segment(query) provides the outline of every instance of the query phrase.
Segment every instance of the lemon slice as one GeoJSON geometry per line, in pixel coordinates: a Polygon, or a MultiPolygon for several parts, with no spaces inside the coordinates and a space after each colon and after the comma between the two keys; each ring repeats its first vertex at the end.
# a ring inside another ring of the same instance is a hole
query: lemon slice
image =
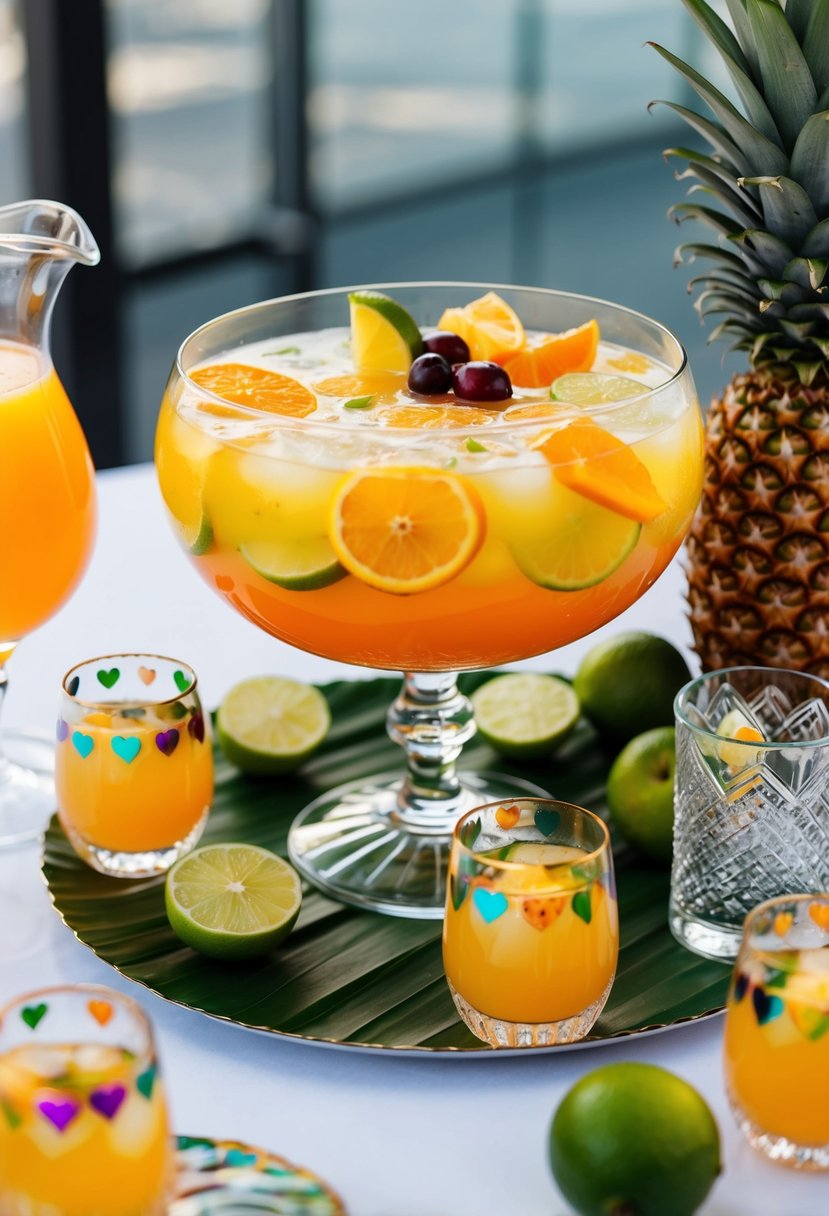
{"type": "Polygon", "coordinates": [[[266,849],[242,843],[224,843],[200,847],[179,860],[168,873],[165,886],[165,905],[170,925],[180,939],[197,951],[218,959],[239,960],[257,957],[272,950],[288,936],[298,916],[302,897],[299,876],[289,864],[266,849]]]}
{"type": "Polygon", "coordinates": [[[304,762],[323,741],[330,727],[330,712],[325,698],[315,687],[286,677],[262,676],[244,680],[233,687],[222,701],[217,717],[217,738],[227,759],[244,771],[256,774],[272,774],[290,771],[304,762]]]}
{"type": "Polygon", "coordinates": [[[471,698],[479,733],[492,747],[506,755],[522,758],[546,754],[572,730],[580,715],[579,701],[571,686],[564,681],[552,676],[532,673],[509,673],[490,680],[474,692],[471,698]]]}
{"type": "Polygon", "coordinates": [[[304,538],[299,536],[293,544],[277,543],[269,541],[253,542],[240,545],[239,553],[257,573],[270,582],[289,590],[302,591],[316,590],[326,587],[346,576],[347,572],[337,559],[336,555],[325,537],[304,538]]]}
{"type": "Polygon", "coordinates": [[[765,737],[738,707],[725,714],[717,727],[716,734],[726,741],[717,748],[717,757],[730,767],[742,769],[756,764],[762,749],[745,745],[753,743],[765,743],[765,737]]]}
{"type": "Polygon", "coordinates": [[[553,400],[565,402],[581,406],[614,403],[648,392],[646,385],[631,378],[594,372],[573,372],[560,375],[553,383],[550,389],[550,396],[553,400]]]}
{"type": "Polygon", "coordinates": [[[419,328],[408,312],[396,301],[382,293],[371,291],[349,293],[353,361],[358,372],[407,372],[412,362],[423,351],[423,342],[419,328]]]}

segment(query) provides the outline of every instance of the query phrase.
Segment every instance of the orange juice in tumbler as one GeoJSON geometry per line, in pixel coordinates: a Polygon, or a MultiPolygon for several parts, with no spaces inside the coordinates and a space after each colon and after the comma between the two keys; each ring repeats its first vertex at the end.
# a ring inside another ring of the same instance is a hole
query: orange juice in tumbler
{"type": "Polygon", "coordinates": [[[0,342],[0,521],[0,571],[0,665],[18,640],[48,619],[70,594],[82,574],[91,551],[95,526],[93,470],[83,433],[54,370],[35,349],[11,342],[0,342]]]}
{"type": "Polygon", "coordinates": [[[604,826],[588,812],[563,804],[527,799],[504,805],[478,808],[461,820],[453,844],[443,938],[444,969],[457,1007],[472,1031],[496,1046],[568,1041],[585,1035],[605,1004],[615,972],[618,953],[618,918],[612,864],[604,826]]]}
{"type": "Polygon", "coordinates": [[[726,1089],[734,1116],[748,1141],[771,1159],[798,1168],[829,1169],[829,1107],[826,1100],[829,1077],[829,894],[783,896],[758,905],[747,918],[727,1002],[724,1041],[724,1065],[726,1089]]]}
{"type": "Polygon", "coordinates": [[[173,1154],[164,1091],[143,1016],[133,1003],[108,990],[79,985],[73,988],[44,990],[21,999],[4,1009],[0,1043],[0,1213],[4,1216],[162,1216],[172,1183],[173,1154]],[[63,1040],[61,1033],[78,1036],[63,1040]]]}
{"type": "Polygon", "coordinates": [[[133,875],[163,871],[194,844],[201,832],[212,799],[213,769],[209,727],[195,691],[195,676],[185,664],[155,656],[125,655],[93,660],[74,669],[65,677],[57,732],[56,786],[60,820],[71,842],[83,858],[106,873],[133,875]],[[147,681],[159,690],[159,700],[152,701],[147,681]]]}

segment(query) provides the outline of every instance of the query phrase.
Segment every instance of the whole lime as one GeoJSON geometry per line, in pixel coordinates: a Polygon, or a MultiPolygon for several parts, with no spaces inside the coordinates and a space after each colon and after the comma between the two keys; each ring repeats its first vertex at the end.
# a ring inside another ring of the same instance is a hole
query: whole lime
{"type": "Polygon", "coordinates": [[[581,1079],[566,1095],[555,1112],[550,1131],[550,1164],[560,1191],[581,1216],[692,1216],[704,1200],[721,1170],[719,1129],[708,1106],[692,1085],[658,1066],[639,1063],[619,1063],[601,1067],[581,1079]]]}
{"type": "Polygon", "coordinates": [[[658,861],[670,861],[672,855],[674,774],[675,770],[675,728],[660,727],[645,732],[628,742],[616,758],[610,770],[607,783],[607,800],[612,819],[623,837],[648,856],[658,861]]]}
{"type": "Polygon", "coordinates": [[[621,742],[654,727],[673,723],[673,701],[677,692],[692,676],[683,655],[668,640],[643,632],[628,632],[603,641],[592,647],[584,657],[574,678],[573,685],[584,713],[601,732],[621,742]]]}

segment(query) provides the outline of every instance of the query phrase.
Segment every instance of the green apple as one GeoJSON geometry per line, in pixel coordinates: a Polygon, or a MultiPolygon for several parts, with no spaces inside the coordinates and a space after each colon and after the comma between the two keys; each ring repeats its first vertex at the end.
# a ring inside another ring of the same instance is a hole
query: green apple
{"type": "Polygon", "coordinates": [[[673,727],[659,727],[638,735],[623,748],[612,765],[607,781],[607,798],[612,820],[622,836],[643,853],[656,861],[670,861],[672,849],[675,754],[675,731],[673,727]]]}

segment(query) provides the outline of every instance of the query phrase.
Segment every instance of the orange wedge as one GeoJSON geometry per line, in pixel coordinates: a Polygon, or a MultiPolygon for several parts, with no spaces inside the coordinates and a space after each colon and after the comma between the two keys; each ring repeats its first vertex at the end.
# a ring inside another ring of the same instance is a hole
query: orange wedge
{"type": "Polygon", "coordinates": [[[378,411],[376,420],[383,425],[394,427],[429,429],[456,428],[485,425],[493,422],[493,415],[482,409],[466,406],[447,404],[395,406],[378,411]]]}
{"type": "Polygon", "coordinates": [[[402,373],[379,371],[332,376],[315,383],[313,387],[317,393],[329,396],[353,399],[364,396],[393,395],[406,388],[406,375],[402,373]]]}
{"type": "MultiPolygon", "coordinates": [[[[234,363],[219,363],[190,372],[190,379],[228,402],[266,412],[299,418],[307,416],[316,409],[316,398],[309,389],[291,377],[249,365],[234,363]]],[[[200,407],[206,412],[221,414],[222,408],[206,402],[200,407]]],[[[233,411],[224,411],[232,417],[233,411]]]]}
{"type": "Polygon", "coordinates": [[[438,329],[454,332],[464,339],[469,347],[472,359],[502,363],[524,347],[527,338],[522,323],[512,308],[494,292],[490,292],[461,308],[451,308],[444,311],[438,323],[438,329]]]}
{"type": "Polygon", "coordinates": [[[329,538],[339,560],[356,578],[380,590],[397,594],[409,594],[437,588],[461,572],[474,557],[484,538],[485,517],[477,495],[461,478],[431,469],[418,467],[360,471],[348,475],[340,485],[332,507],[329,538]]]}
{"type": "Polygon", "coordinates": [[[549,386],[558,376],[570,372],[582,372],[590,369],[595,359],[599,341],[599,326],[594,319],[583,325],[559,334],[544,334],[530,339],[522,351],[508,359],[504,364],[513,385],[535,388],[549,386]]]}
{"type": "Polygon", "coordinates": [[[566,487],[628,519],[641,523],[648,523],[666,510],[666,504],[655,488],[648,471],[629,446],[588,419],[579,419],[553,432],[538,448],[555,467],[555,476],[566,487]]]}

